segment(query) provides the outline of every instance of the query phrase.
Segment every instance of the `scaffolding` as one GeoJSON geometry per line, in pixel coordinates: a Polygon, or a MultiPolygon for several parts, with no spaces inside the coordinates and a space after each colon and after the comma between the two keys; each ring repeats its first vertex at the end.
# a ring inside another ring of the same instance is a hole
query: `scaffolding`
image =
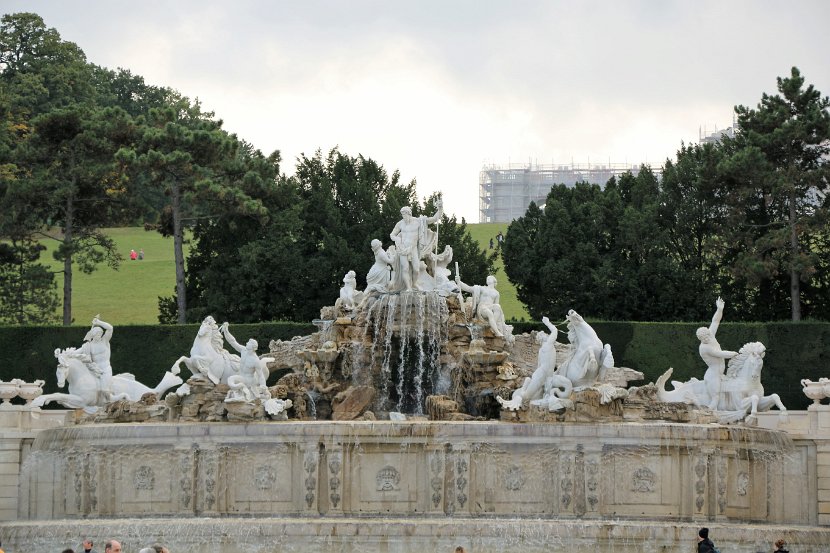
{"type": "MultiPolygon", "coordinates": [[[[531,201],[542,207],[552,186],[556,184],[564,184],[572,188],[577,182],[595,183],[603,186],[612,177],[618,177],[630,171],[635,176],[640,172],[641,164],[632,164],[611,163],[602,165],[573,163],[566,165],[511,164],[505,165],[485,165],[480,172],[479,193],[479,223],[509,222],[524,215],[531,201]]],[[[661,172],[659,168],[653,170],[658,177],[661,172]]]]}

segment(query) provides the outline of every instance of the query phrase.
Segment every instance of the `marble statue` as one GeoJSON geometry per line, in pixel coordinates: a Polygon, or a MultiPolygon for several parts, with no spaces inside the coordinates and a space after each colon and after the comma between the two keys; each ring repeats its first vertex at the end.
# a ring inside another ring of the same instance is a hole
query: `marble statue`
{"type": "Polygon", "coordinates": [[[472,294],[472,315],[486,321],[495,335],[499,337],[504,337],[508,343],[512,343],[513,339],[512,332],[512,326],[506,324],[504,314],[499,302],[500,297],[498,292],[495,287],[497,283],[496,278],[491,275],[486,278],[487,286],[478,285],[470,286],[462,282],[456,274],[456,283],[461,291],[467,292],[472,294]]]}
{"type": "Polygon", "coordinates": [[[443,214],[442,204],[439,198],[436,213],[432,216],[413,217],[411,208],[407,205],[400,210],[402,218],[395,226],[390,234],[390,238],[395,242],[397,257],[394,267],[394,272],[389,292],[404,290],[409,291],[417,289],[418,278],[421,271],[420,261],[425,258],[437,245],[438,235],[430,229],[429,225],[440,221],[443,214]]]}
{"type": "Polygon", "coordinates": [[[216,384],[222,383],[227,385],[229,377],[239,373],[240,357],[232,354],[223,348],[223,336],[213,317],[207,316],[203,321],[198,331],[190,353],[190,357],[182,356],[174,364],[171,370],[175,375],[180,371],[179,366],[182,361],[195,377],[207,379],[216,384]]]}
{"type": "Polygon", "coordinates": [[[375,260],[367,275],[366,280],[367,285],[363,295],[365,299],[389,292],[390,276],[391,267],[395,262],[397,255],[394,245],[387,250],[383,250],[381,241],[377,239],[372,239],[371,246],[375,260]]]}
{"type": "Polygon", "coordinates": [[[416,289],[423,291],[432,291],[436,289],[436,282],[433,276],[429,272],[426,262],[422,259],[419,263],[419,269],[418,278],[416,284],[416,289]]]}
{"type": "Polygon", "coordinates": [[[432,274],[434,278],[434,289],[440,292],[453,293],[458,292],[458,287],[455,282],[449,279],[451,272],[448,267],[453,258],[453,251],[451,245],[446,245],[443,252],[439,254],[431,252],[428,257],[432,266],[432,274]]]}
{"type": "Polygon", "coordinates": [[[133,375],[126,373],[116,375],[111,378],[111,392],[106,394],[101,392],[99,375],[90,370],[89,364],[83,360],[83,355],[73,347],[65,350],[56,349],[54,353],[59,362],[56,372],[58,387],[61,388],[68,384],[68,393],[58,393],[43,395],[35,399],[32,403],[37,408],[52,402],[58,402],[68,408],[77,409],[81,408],[90,413],[110,402],[125,399],[138,402],[144,394],[153,393],[159,398],[172,387],[182,384],[182,378],[170,372],[166,372],[162,380],[155,388],[151,388],[135,380],[133,375]]]}
{"type": "Polygon", "coordinates": [[[496,396],[503,409],[515,411],[522,407],[523,402],[528,401],[535,405],[539,404],[552,410],[556,410],[560,406],[555,400],[568,398],[572,390],[572,383],[566,378],[556,373],[556,354],[555,342],[558,335],[558,330],[550,321],[545,315],[541,320],[549,330],[549,334],[541,331],[536,334],[536,340],[540,345],[537,357],[537,366],[530,378],[526,378],[522,386],[514,391],[509,401],[496,396]],[[539,400],[543,403],[533,403],[539,400]]]}
{"type": "Polygon", "coordinates": [[[719,297],[716,301],[716,310],[709,328],[701,327],[697,329],[696,336],[700,340],[699,353],[707,367],[704,377],[709,398],[708,408],[717,410],[719,386],[724,374],[726,366],[725,361],[736,356],[738,352],[722,350],[717,340],[716,335],[723,313],[725,302],[719,297]]]}
{"type": "Polygon", "coordinates": [[[93,318],[91,327],[84,338],[84,342],[80,348],[67,348],[62,355],[69,356],[74,356],[85,364],[88,370],[97,380],[99,392],[101,396],[101,404],[111,401],[113,393],[112,384],[113,372],[110,362],[111,353],[110,342],[113,332],[113,326],[103,321],[97,316],[93,318]]]}
{"type": "Polygon", "coordinates": [[[561,363],[557,374],[569,379],[575,388],[588,386],[592,385],[602,378],[606,370],[613,367],[614,359],[609,345],[604,345],[592,327],[574,310],[569,310],[566,320],[568,327],[568,338],[572,347],[567,357],[561,363]]]}
{"type": "Polygon", "coordinates": [[[777,394],[766,395],[760,378],[766,348],[761,342],[751,342],[744,345],[730,360],[725,374],[720,375],[716,380],[703,381],[693,378],[688,382],[684,383],[673,381],[674,390],[666,391],[665,384],[673,371],[670,367],[657,381],[658,398],[665,402],[683,402],[716,409],[720,423],[735,422],[746,419],[751,423],[759,411],[766,411],[775,406],[786,416],[786,409],[777,394]],[[714,382],[716,392],[714,399],[709,395],[714,382]]]}
{"type": "Polygon", "coordinates": [[[339,297],[335,304],[335,310],[338,312],[347,312],[355,310],[362,301],[364,294],[356,289],[356,272],[350,269],[343,278],[343,286],[340,290],[339,297]]]}
{"type": "Polygon", "coordinates": [[[228,385],[231,389],[224,402],[250,402],[257,399],[264,400],[272,399],[266,383],[269,373],[267,364],[275,359],[269,357],[261,358],[256,353],[258,346],[257,340],[250,338],[245,346],[240,345],[229,330],[229,326],[226,322],[221,325],[220,329],[228,343],[240,354],[239,374],[231,375],[228,379],[228,385]]]}

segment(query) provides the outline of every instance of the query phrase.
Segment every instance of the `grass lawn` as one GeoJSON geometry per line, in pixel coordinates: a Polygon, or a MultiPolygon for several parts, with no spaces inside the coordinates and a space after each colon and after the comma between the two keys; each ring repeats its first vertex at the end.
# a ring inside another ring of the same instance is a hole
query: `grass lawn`
{"type": "MultiPolygon", "coordinates": [[[[138,324],[154,324],[158,322],[158,297],[172,295],[175,285],[175,276],[173,246],[172,238],[165,238],[156,232],[149,232],[139,227],[105,229],[105,233],[115,241],[119,253],[125,258],[118,271],[101,264],[92,274],[83,274],[76,268],[73,272],[73,323],[86,327],[96,314],[100,314],[102,319],[115,325],[138,324]],[[129,256],[130,249],[144,249],[145,257],[142,261],[130,261],[129,256]]],[[[517,300],[515,289],[508,281],[499,258],[497,262],[497,278],[501,304],[508,319],[529,318],[524,306],[517,300]]],[[[471,235],[489,252],[489,239],[506,230],[508,224],[468,224],[471,235]]],[[[58,242],[46,240],[47,249],[40,258],[58,272],[63,266],[51,256],[58,242]]],[[[62,272],[56,278],[60,296],[62,297],[62,272]]],[[[332,302],[336,297],[336,291],[332,292],[332,302]]]]}
{"type": "MultiPolygon", "coordinates": [[[[507,319],[514,320],[531,319],[523,303],[518,300],[515,287],[509,281],[504,271],[500,255],[496,262],[496,277],[498,282],[497,287],[500,293],[500,303],[507,319]]],[[[467,227],[472,237],[490,254],[489,241],[492,237],[495,245],[495,238],[498,233],[506,234],[508,223],[484,223],[480,224],[468,224],[467,227]]],[[[468,283],[472,284],[485,284],[483,283],[468,283]]],[[[463,267],[461,270],[463,279],[463,267]]]]}
{"type": "MultiPolygon", "coordinates": [[[[73,323],[86,326],[96,314],[100,314],[102,319],[115,325],[134,324],[153,324],[158,322],[158,296],[170,296],[175,288],[175,274],[173,244],[172,238],[165,238],[155,231],[149,232],[139,227],[105,229],[105,233],[114,240],[118,251],[124,258],[118,270],[114,270],[103,264],[97,266],[96,270],[90,274],[81,273],[76,266],[73,272],[73,323]],[[144,249],[145,257],[140,261],[130,261],[129,254],[131,249],[144,249]]],[[[48,251],[42,253],[41,259],[57,270],[62,270],[62,263],[54,260],[52,252],[57,245],[57,241],[45,240],[48,251]]],[[[61,299],[63,282],[62,273],[58,273],[56,281],[61,299]]]]}

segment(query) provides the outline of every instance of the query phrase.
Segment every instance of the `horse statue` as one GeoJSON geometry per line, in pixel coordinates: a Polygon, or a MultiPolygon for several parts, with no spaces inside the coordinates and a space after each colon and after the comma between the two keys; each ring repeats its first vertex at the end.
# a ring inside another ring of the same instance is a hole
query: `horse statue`
{"type": "Polygon", "coordinates": [[[614,366],[614,359],[609,345],[604,345],[592,327],[574,310],[569,310],[566,320],[568,324],[568,336],[571,346],[571,350],[558,367],[557,373],[571,381],[574,388],[591,386],[601,379],[606,371],[614,366]]]}
{"type": "Polygon", "coordinates": [[[738,422],[745,419],[750,423],[755,422],[758,411],[766,411],[775,406],[786,416],[786,408],[777,394],[764,395],[764,389],[760,379],[766,347],[761,342],[751,342],[744,345],[734,357],[730,359],[725,374],[717,376],[717,398],[711,397],[705,382],[694,378],[685,383],[673,381],[674,390],[669,391],[665,390],[665,385],[674,370],[670,368],[657,380],[658,398],[664,402],[682,402],[702,406],[715,405],[720,423],[738,422]]]}
{"type": "Polygon", "coordinates": [[[32,401],[33,406],[41,407],[52,402],[57,402],[68,408],[76,409],[81,408],[88,413],[95,413],[97,409],[111,402],[126,399],[130,401],[139,401],[144,394],[153,393],[160,398],[167,390],[183,383],[182,379],[171,372],[166,372],[162,380],[154,389],[136,381],[132,374],[122,373],[112,377],[112,394],[101,390],[101,380],[89,368],[83,359],[83,355],[75,348],[68,348],[64,350],[56,349],[54,353],[59,362],[56,372],[58,387],[62,388],[68,384],[68,393],[54,393],[41,396],[32,401]]]}
{"type": "Polygon", "coordinates": [[[216,384],[227,384],[229,377],[239,374],[240,357],[225,350],[223,346],[224,342],[222,334],[213,317],[209,316],[202,322],[190,352],[190,357],[182,356],[172,365],[171,372],[178,373],[183,362],[195,377],[207,379],[216,384]]]}

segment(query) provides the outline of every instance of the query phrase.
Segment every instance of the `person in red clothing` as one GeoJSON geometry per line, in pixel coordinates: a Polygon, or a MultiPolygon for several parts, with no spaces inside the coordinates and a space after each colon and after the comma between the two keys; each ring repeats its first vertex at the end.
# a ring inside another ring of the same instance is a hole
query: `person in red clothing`
{"type": "Polygon", "coordinates": [[[130,259],[132,260],[136,260],[138,256],[137,252],[133,249],[131,249],[130,254],[130,259]]]}

